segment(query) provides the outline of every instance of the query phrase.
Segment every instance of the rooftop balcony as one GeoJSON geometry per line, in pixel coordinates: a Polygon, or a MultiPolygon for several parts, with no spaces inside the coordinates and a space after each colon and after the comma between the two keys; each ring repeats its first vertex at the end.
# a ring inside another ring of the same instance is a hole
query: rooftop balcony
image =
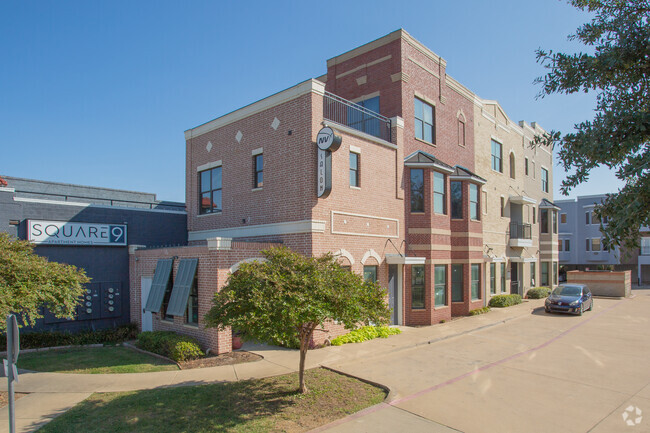
{"type": "Polygon", "coordinates": [[[528,247],[532,247],[532,228],[531,224],[514,222],[510,222],[510,235],[509,246],[519,248],[528,247]]]}
{"type": "Polygon", "coordinates": [[[329,92],[324,92],[324,105],[323,110],[324,118],[331,121],[354,129],[389,142],[391,142],[391,123],[390,119],[368,108],[342,98],[329,92]]]}

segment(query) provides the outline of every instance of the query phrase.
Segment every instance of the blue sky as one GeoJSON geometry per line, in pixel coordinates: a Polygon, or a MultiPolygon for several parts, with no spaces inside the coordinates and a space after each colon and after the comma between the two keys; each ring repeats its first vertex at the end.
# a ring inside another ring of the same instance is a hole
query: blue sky
{"type": "MultiPolygon", "coordinates": [[[[21,177],[157,193],[159,199],[185,201],[184,131],[326,71],[326,60],[402,27],[448,62],[447,72],[485,99],[497,99],[513,120],[536,121],[548,130],[568,131],[578,122],[593,118],[594,95],[554,96],[536,100],[539,89],[532,81],[544,71],[536,62],[534,51],[537,47],[575,52],[582,47],[566,37],[590,17],[557,0],[520,1],[508,0],[448,2],[438,1],[291,1],[260,2],[87,0],[83,1],[9,1],[0,3],[0,50],[4,58],[0,70],[0,174],[21,177]]],[[[596,171],[588,183],[575,189],[570,196],[615,192],[622,184],[606,169],[596,171]]],[[[560,200],[559,187],[563,170],[555,166],[555,198],[560,200]]]]}

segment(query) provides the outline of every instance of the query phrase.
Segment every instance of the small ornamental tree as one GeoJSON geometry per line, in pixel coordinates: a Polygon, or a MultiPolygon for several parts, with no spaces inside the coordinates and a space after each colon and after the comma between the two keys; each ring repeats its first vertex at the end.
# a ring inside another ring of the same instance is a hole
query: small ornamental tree
{"type": "Polygon", "coordinates": [[[245,338],[269,342],[288,342],[298,340],[300,349],[299,376],[299,390],[302,394],[308,392],[304,380],[305,359],[313,333],[328,320],[335,320],[343,324],[348,329],[353,329],[362,324],[384,324],[388,322],[390,311],[385,301],[386,292],[376,283],[364,282],[361,276],[341,268],[330,253],[319,257],[305,257],[283,247],[262,251],[266,261],[243,263],[236,272],[230,276],[226,284],[213,298],[214,305],[205,317],[207,325],[222,330],[231,327],[245,333],[245,338]]]}
{"type": "Polygon", "coordinates": [[[70,265],[52,262],[41,256],[36,255],[33,251],[33,246],[28,241],[13,239],[6,233],[0,233],[0,331],[6,327],[5,317],[10,314],[15,313],[23,325],[33,326],[38,318],[42,318],[42,307],[44,306],[58,318],[73,318],[84,290],[84,285],[90,281],[83,270],[70,265]]]}

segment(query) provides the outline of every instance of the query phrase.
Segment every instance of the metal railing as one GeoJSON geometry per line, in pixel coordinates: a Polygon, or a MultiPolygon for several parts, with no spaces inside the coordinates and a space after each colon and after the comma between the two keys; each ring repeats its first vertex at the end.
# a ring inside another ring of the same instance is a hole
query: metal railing
{"type": "Polygon", "coordinates": [[[510,222],[510,239],[532,239],[532,229],[531,224],[524,223],[510,222]]]}
{"type": "Polygon", "coordinates": [[[325,119],[332,121],[382,139],[391,143],[391,124],[390,119],[360,105],[347,100],[329,92],[325,92],[324,97],[324,104],[323,111],[325,119]]]}

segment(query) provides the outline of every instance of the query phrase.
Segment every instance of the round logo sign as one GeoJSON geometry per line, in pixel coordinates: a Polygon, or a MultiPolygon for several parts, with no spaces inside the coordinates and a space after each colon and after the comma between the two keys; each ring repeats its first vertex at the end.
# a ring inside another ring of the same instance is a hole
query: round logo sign
{"type": "Polygon", "coordinates": [[[322,150],[327,150],[334,151],[338,149],[341,143],[341,136],[336,135],[333,130],[329,127],[324,127],[317,133],[317,146],[322,150]]]}

